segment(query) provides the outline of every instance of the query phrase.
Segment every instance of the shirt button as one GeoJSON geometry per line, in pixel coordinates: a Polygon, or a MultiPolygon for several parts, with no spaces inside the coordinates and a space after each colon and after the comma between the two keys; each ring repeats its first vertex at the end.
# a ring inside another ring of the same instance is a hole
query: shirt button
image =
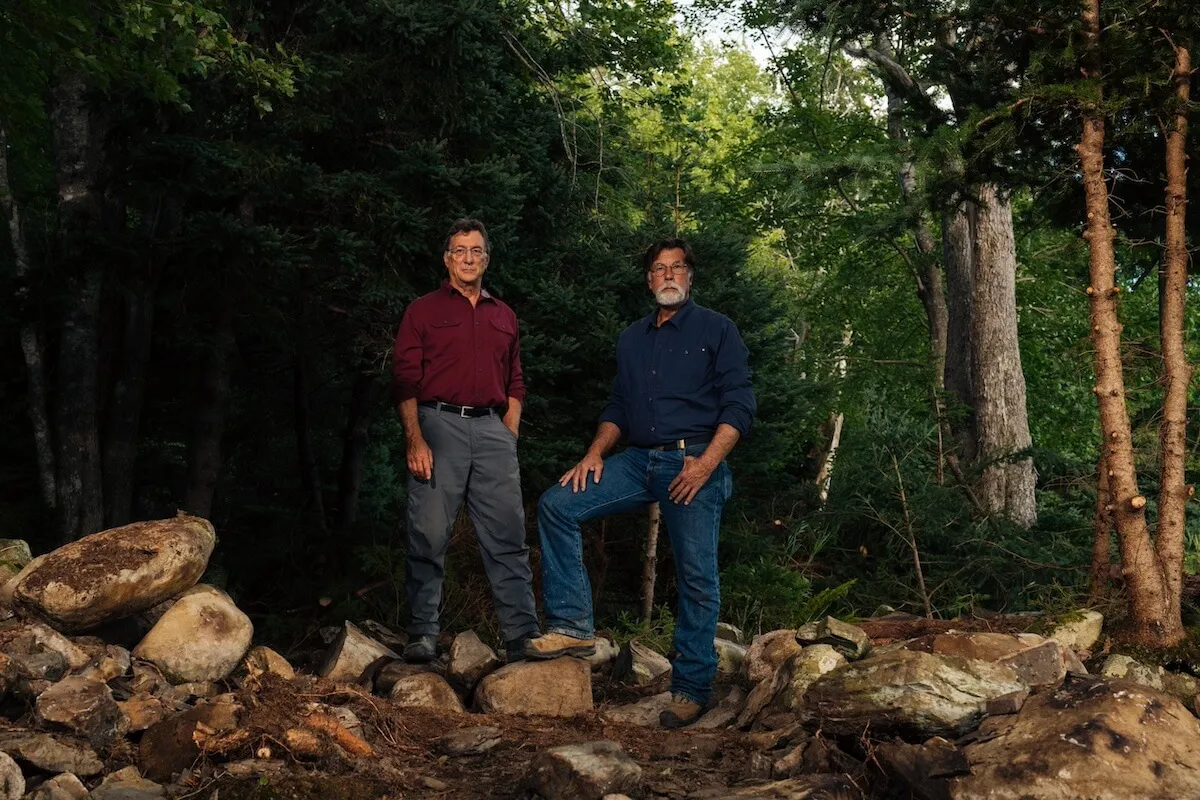
{"type": "Polygon", "coordinates": [[[656,428],[652,426],[650,429],[652,432],[656,430],[656,428]]]}
{"type": "Polygon", "coordinates": [[[652,368],[651,373],[653,375],[657,374],[656,373],[656,370],[653,370],[652,368]]]}

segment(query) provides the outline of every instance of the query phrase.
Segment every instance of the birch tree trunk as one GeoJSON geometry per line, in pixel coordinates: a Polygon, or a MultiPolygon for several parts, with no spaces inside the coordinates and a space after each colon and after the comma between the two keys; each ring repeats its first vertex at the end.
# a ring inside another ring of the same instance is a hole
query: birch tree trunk
{"type": "Polygon", "coordinates": [[[1084,77],[1096,82],[1094,93],[1082,103],[1082,137],[1078,146],[1087,213],[1086,237],[1090,253],[1089,275],[1090,319],[1094,352],[1097,396],[1114,523],[1117,532],[1123,571],[1130,598],[1130,636],[1135,642],[1154,647],[1168,647],[1184,639],[1180,605],[1169,601],[1170,592],[1156,551],[1150,539],[1145,513],[1146,500],[1138,490],[1129,417],[1126,402],[1120,343],[1121,328],[1117,313],[1116,263],[1113,242],[1116,236],[1110,217],[1103,156],[1105,121],[1102,105],[1099,0],[1083,0],[1082,27],[1085,40],[1084,77]]]}
{"type": "Polygon", "coordinates": [[[27,374],[27,408],[33,432],[40,492],[43,507],[53,510],[57,504],[57,495],[54,452],[49,420],[47,384],[44,365],[44,348],[39,329],[28,308],[30,264],[19,205],[13,193],[9,176],[7,133],[0,124],[0,209],[7,221],[16,270],[18,304],[24,320],[20,326],[19,338],[27,374]]]}
{"type": "Polygon", "coordinates": [[[1028,456],[1013,460],[1011,455],[1032,446],[1026,410],[1026,386],[1021,364],[1017,324],[1015,248],[1010,200],[995,184],[986,183],[978,186],[978,219],[976,227],[972,312],[972,374],[975,396],[978,460],[985,464],[976,493],[986,512],[1002,514],[1026,529],[1036,524],[1035,475],[1032,459],[1028,456]]]}

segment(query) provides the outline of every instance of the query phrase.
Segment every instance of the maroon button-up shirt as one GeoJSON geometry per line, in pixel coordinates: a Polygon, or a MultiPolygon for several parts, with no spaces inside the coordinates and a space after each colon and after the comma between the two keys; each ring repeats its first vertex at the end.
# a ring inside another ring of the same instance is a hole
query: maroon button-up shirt
{"type": "Polygon", "coordinates": [[[509,397],[524,402],[525,392],[519,350],[519,335],[516,317],[511,307],[483,290],[475,306],[446,280],[441,288],[414,301],[406,308],[398,333],[393,354],[393,385],[396,403],[415,398],[419,402],[438,401],[467,406],[506,406],[509,397]]]}

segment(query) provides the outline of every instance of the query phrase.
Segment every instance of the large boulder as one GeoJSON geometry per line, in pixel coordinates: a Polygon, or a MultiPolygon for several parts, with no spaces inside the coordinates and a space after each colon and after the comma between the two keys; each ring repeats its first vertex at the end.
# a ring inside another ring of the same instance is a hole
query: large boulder
{"type": "Polygon", "coordinates": [[[1124,800],[1128,798],[1200,798],[1200,723],[1181,703],[1168,695],[1132,682],[1087,676],[1071,676],[1060,688],[1031,697],[1017,716],[987,718],[977,733],[975,742],[966,746],[971,774],[950,780],[948,796],[954,800],[1014,800],[1033,796],[1042,800],[1124,800]]]}
{"type": "Polygon", "coordinates": [[[824,644],[807,646],[802,652],[792,657],[791,662],[790,679],[779,691],[773,702],[776,707],[783,710],[797,710],[802,706],[804,696],[810,685],[820,677],[846,664],[847,660],[840,652],[830,645],[824,644]]]}
{"type": "Polygon", "coordinates": [[[976,728],[984,715],[989,700],[1027,688],[1011,668],[978,660],[897,649],[848,664],[819,678],[808,687],[801,711],[802,718],[819,725],[827,734],[856,736],[868,729],[876,736],[898,735],[920,741],[935,735],[960,735],[976,728]]]}
{"type": "Polygon", "coordinates": [[[584,660],[573,658],[560,658],[549,661],[528,661],[509,664],[484,677],[476,688],[475,701],[483,713],[530,714],[565,717],[574,716],[590,712],[593,708],[590,665],[584,660]]]}
{"type": "Polygon", "coordinates": [[[145,610],[193,586],[205,570],[216,541],[214,528],[207,520],[182,513],[173,519],[139,522],[86,536],[30,561],[12,581],[12,601],[20,609],[49,620],[56,629],[70,632],[86,629],[145,610]]]}
{"type": "Polygon", "coordinates": [[[134,656],[154,663],[171,682],[175,684],[222,680],[232,672],[249,649],[253,635],[253,624],[225,593],[213,587],[201,584],[183,593],[132,652],[134,656]]]}
{"type": "Polygon", "coordinates": [[[1056,640],[1048,639],[1032,634],[1013,634],[990,632],[955,632],[924,635],[903,643],[904,649],[958,657],[978,659],[1008,666],[1014,669],[1023,682],[1032,687],[1053,686],[1061,682],[1068,671],[1085,672],[1072,651],[1056,640]]]}

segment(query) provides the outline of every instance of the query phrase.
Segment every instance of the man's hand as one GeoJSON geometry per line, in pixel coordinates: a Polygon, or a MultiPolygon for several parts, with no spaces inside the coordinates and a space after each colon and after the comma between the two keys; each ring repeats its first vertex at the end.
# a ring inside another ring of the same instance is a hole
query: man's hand
{"type": "Polygon", "coordinates": [[[685,456],[683,468],[668,487],[669,497],[675,503],[689,504],[705,484],[717,466],[711,465],[706,459],[689,456],[685,456]]]}
{"type": "Polygon", "coordinates": [[[560,486],[566,486],[570,483],[574,493],[586,490],[588,473],[594,473],[594,479],[596,483],[600,482],[603,469],[603,460],[600,456],[589,451],[580,462],[562,476],[560,480],[560,486]]]}
{"type": "Polygon", "coordinates": [[[502,419],[503,424],[510,430],[514,436],[519,438],[519,429],[521,412],[519,408],[514,411],[510,410],[502,419]]]}
{"type": "Polygon", "coordinates": [[[407,465],[412,475],[419,480],[427,481],[431,479],[433,466],[433,453],[423,438],[414,438],[409,440],[407,448],[407,465]]]}

